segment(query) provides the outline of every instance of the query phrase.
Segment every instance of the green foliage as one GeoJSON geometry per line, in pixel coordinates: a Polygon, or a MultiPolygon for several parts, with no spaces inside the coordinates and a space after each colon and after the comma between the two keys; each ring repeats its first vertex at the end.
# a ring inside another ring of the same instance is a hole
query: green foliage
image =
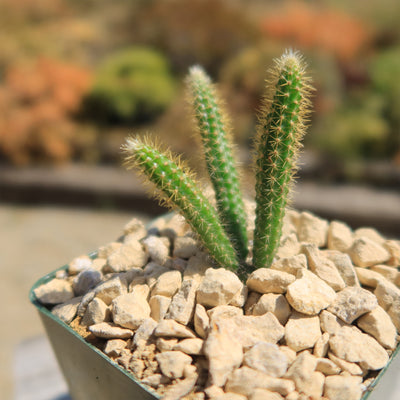
{"type": "Polygon", "coordinates": [[[117,53],[104,61],[98,70],[93,88],[87,100],[88,115],[92,114],[98,120],[121,123],[146,121],[153,118],[168,107],[174,97],[176,87],[175,82],[164,57],[156,51],[143,47],[134,47],[117,53]]]}
{"type": "Polygon", "coordinates": [[[302,61],[298,54],[288,51],[276,63],[275,67],[272,71],[273,76],[272,80],[275,84],[272,96],[266,98],[266,103],[260,119],[257,142],[256,177],[256,218],[254,235],[253,262],[255,268],[270,267],[280,242],[281,231],[291,183],[296,166],[297,156],[301,140],[304,134],[304,122],[310,106],[308,98],[310,90],[302,61]]]}
{"type": "Polygon", "coordinates": [[[192,103],[202,142],[208,172],[215,191],[218,212],[222,223],[232,241],[240,259],[245,260],[248,253],[246,223],[246,218],[243,201],[241,196],[238,176],[232,152],[232,146],[227,127],[227,117],[221,109],[220,102],[217,93],[210,79],[200,67],[192,67],[187,80],[191,96],[192,103]]]}
{"type": "Polygon", "coordinates": [[[128,139],[124,149],[127,154],[126,163],[128,167],[137,166],[148,179],[155,184],[160,193],[159,197],[181,211],[215,261],[222,266],[236,271],[244,279],[243,272],[257,268],[270,266],[280,241],[281,230],[291,182],[296,168],[297,155],[304,132],[310,103],[308,97],[310,91],[309,80],[305,75],[304,63],[298,53],[287,51],[277,62],[272,72],[271,88],[272,94],[266,96],[257,137],[256,202],[256,224],[254,233],[253,266],[244,265],[247,248],[247,238],[243,202],[239,189],[239,184],[227,135],[225,121],[218,104],[218,96],[214,87],[204,71],[198,67],[192,68],[187,81],[192,95],[192,99],[209,173],[215,188],[218,209],[220,218],[190,176],[190,172],[180,165],[169,152],[161,152],[149,142],[133,138],[128,139]]]}
{"type": "Polygon", "coordinates": [[[124,148],[127,154],[126,163],[128,167],[136,165],[141,171],[160,191],[160,199],[166,201],[170,206],[178,208],[199,237],[205,247],[213,257],[216,262],[233,270],[238,269],[238,262],[234,251],[230,242],[219,221],[215,210],[192,179],[190,170],[168,152],[161,152],[152,144],[147,141],[141,141],[135,138],[130,138],[124,148]]]}

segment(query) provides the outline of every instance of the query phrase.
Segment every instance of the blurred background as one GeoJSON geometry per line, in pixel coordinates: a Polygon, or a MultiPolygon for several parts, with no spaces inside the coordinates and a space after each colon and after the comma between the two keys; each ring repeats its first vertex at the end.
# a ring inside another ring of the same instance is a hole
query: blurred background
{"type": "Polygon", "coordinates": [[[27,300],[28,289],[36,279],[82,253],[86,253],[117,237],[125,222],[137,214],[146,220],[164,211],[156,202],[150,200],[135,174],[122,170],[120,147],[126,135],[152,133],[185,157],[201,177],[204,172],[193,136],[193,123],[187,105],[183,82],[189,66],[201,64],[219,85],[232,119],[233,133],[248,195],[252,195],[251,160],[252,142],[257,121],[255,111],[260,107],[267,67],[288,47],[300,50],[304,54],[314,81],[313,113],[303,152],[294,202],[295,207],[310,210],[326,218],[343,220],[353,227],[372,225],[388,236],[400,238],[400,45],[400,2],[396,0],[322,0],[318,1],[234,0],[113,0],[0,0],[0,238],[1,289],[7,302],[1,339],[0,393],[4,399],[13,398],[13,352],[22,340],[42,333],[38,318],[27,300]]]}

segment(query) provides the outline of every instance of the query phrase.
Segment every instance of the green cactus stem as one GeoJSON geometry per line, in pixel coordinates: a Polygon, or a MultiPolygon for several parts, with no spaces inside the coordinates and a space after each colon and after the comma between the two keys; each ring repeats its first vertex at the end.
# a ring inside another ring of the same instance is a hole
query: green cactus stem
{"type": "Polygon", "coordinates": [[[204,246],[216,262],[223,267],[236,271],[238,267],[237,257],[228,237],[222,227],[215,210],[196,185],[188,168],[183,165],[181,161],[169,152],[161,152],[152,144],[146,139],[142,141],[137,138],[129,138],[123,148],[127,155],[125,165],[129,168],[136,166],[159,190],[159,198],[165,201],[168,206],[176,208],[180,211],[192,228],[198,235],[204,246]]]}
{"type": "Polygon", "coordinates": [[[253,257],[253,268],[270,267],[280,242],[284,214],[293,177],[297,169],[297,158],[305,128],[305,124],[310,108],[309,96],[311,89],[302,59],[297,52],[287,51],[277,61],[272,71],[272,80],[274,93],[266,98],[259,124],[256,145],[257,152],[256,167],[256,217],[254,234],[253,257]]]}
{"type": "Polygon", "coordinates": [[[207,75],[201,67],[195,66],[190,69],[187,79],[187,83],[199,131],[202,141],[207,169],[214,188],[217,204],[217,208],[220,219],[241,261],[245,260],[248,252],[248,243],[246,225],[246,215],[244,211],[244,205],[241,193],[238,175],[235,165],[230,137],[227,125],[227,117],[221,109],[219,97],[216,89],[207,75]]]}

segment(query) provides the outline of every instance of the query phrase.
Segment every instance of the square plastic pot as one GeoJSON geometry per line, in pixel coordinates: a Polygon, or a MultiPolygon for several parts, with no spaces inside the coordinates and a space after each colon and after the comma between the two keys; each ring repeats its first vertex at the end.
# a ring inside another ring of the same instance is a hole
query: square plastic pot
{"type": "MultiPolygon", "coordinates": [[[[37,309],[61,369],[68,385],[71,397],[75,400],[126,400],[130,399],[139,400],[148,400],[161,399],[158,395],[151,391],[133,376],[95,347],[86,341],[65,323],[51,313],[48,308],[39,303],[34,293],[34,289],[54,278],[58,270],[65,270],[67,265],[48,274],[37,281],[30,290],[30,300],[37,309]]],[[[385,368],[383,368],[371,386],[369,391],[364,394],[361,400],[400,400],[400,356],[398,356],[400,346],[398,346],[385,368]]]]}

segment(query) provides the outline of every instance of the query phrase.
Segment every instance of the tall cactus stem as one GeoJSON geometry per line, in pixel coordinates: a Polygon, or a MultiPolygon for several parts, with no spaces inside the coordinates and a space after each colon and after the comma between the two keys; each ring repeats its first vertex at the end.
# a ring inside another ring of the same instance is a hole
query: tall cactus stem
{"type": "Polygon", "coordinates": [[[125,164],[127,168],[137,167],[159,190],[158,197],[172,208],[177,208],[198,235],[204,246],[209,253],[220,266],[236,271],[238,266],[237,257],[228,237],[220,223],[217,213],[213,207],[197,186],[192,177],[192,173],[175,157],[169,152],[162,152],[147,139],[129,138],[123,148],[126,154],[125,164]]]}
{"type": "Polygon", "coordinates": [[[288,197],[294,175],[297,170],[297,160],[302,138],[305,132],[305,125],[310,109],[309,95],[311,90],[310,81],[305,72],[305,67],[301,56],[296,52],[288,50],[275,63],[272,73],[271,83],[274,91],[271,95],[266,97],[261,115],[257,133],[256,146],[257,153],[255,167],[256,171],[256,214],[253,251],[253,268],[270,267],[280,243],[284,213],[288,202],[288,197]]]}
{"type": "Polygon", "coordinates": [[[244,209],[244,205],[240,189],[239,177],[235,165],[230,134],[228,127],[227,117],[223,111],[216,87],[201,67],[195,66],[190,69],[187,81],[190,97],[195,113],[195,117],[202,142],[207,169],[215,192],[218,213],[222,223],[241,261],[245,260],[248,252],[248,242],[246,226],[246,215],[244,209]]]}

